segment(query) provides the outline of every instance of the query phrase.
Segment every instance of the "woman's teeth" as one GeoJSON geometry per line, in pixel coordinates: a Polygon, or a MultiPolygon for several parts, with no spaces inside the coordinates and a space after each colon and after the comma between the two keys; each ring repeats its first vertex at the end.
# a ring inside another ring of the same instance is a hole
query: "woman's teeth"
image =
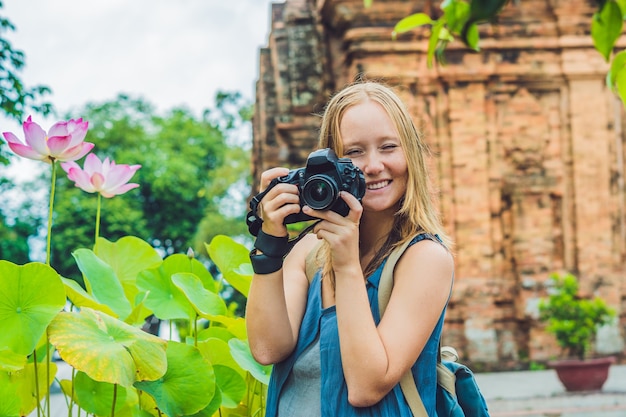
{"type": "Polygon", "coordinates": [[[374,190],[382,188],[388,185],[389,183],[389,181],[381,181],[383,182],[379,182],[367,185],[367,189],[372,190],[374,190]]]}

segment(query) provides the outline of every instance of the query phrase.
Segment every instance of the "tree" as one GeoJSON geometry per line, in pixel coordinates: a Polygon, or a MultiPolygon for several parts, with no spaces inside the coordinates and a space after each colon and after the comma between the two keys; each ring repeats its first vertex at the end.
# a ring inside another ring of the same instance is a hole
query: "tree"
{"type": "MultiPolygon", "coordinates": [[[[511,0],[442,0],[440,6],[441,10],[435,13],[438,17],[429,15],[425,13],[416,13],[406,17],[397,23],[394,29],[393,36],[406,32],[425,25],[431,25],[428,52],[428,62],[431,66],[434,60],[445,65],[445,51],[448,44],[458,38],[468,47],[476,51],[480,51],[480,38],[478,26],[485,23],[496,23],[498,17],[504,6],[508,4],[511,0]]],[[[607,76],[607,84],[626,104],[626,51],[614,53],[615,44],[623,32],[623,22],[626,15],[626,0],[594,0],[597,10],[592,17],[590,24],[592,40],[597,51],[602,54],[606,61],[611,63],[609,72],[607,76]]],[[[374,0],[364,0],[364,7],[370,7],[374,0]]],[[[514,5],[523,0],[513,0],[514,5]]]]}
{"type": "MultiPolygon", "coordinates": [[[[51,92],[49,87],[39,85],[32,87],[26,87],[19,75],[25,65],[25,54],[21,51],[13,48],[12,44],[6,38],[7,33],[15,30],[15,26],[5,16],[0,16],[0,111],[8,117],[18,121],[22,120],[26,111],[46,115],[53,111],[52,104],[42,101],[43,97],[51,92]]],[[[5,206],[0,211],[0,259],[16,259],[23,264],[29,260],[29,253],[27,241],[29,235],[35,233],[30,224],[17,216],[8,214],[5,206]]],[[[10,161],[8,148],[3,141],[0,141],[0,165],[8,165],[10,161]]],[[[0,175],[0,190],[7,190],[13,186],[9,179],[0,175]]],[[[0,0],[0,9],[4,6],[0,0]]]]}
{"type": "MultiPolygon", "coordinates": [[[[25,54],[20,50],[14,49],[12,45],[6,38],[7,32],[15,31],[15,27],[12,22],[5,17],[0,16],[0,108],[4,114],[18,121],[22,120],[26,111],[30,110],[36,113],[46,115],[52,112],[54,107],[49,103],[40,101],[43,97],[51,92],[50,87],[39,85],[32,87],[26,87],[22,81],[18,74],[25,67],[25,54]]],[[[0,0],[0,9],[4,6],[0,0]]]]}
{"type": "MultiPolygon", "coordinates": [[[[94,152],[102,159],[109,157],[118,163],[143,165],[131,180],[141,186],[119,197],[102,200],[103,215],[99,235],[113,241],[125,235],[135,235],[149,242],[165,255],[184,252],[195,243],[196,251],[204,251],[204,239],[197,237],[200,223],[203,237],[219,234],[235,235],[244,232],[243,215],[226,211],[220,208],[232,184],[242,173],[237,171],[243,169],[247,172],[248,153],[236,146],[227,144],[225,131],[209,119],[213,112],[208,111],[199,119],[183,108],[173,109],[164,116],[156,115],[152,105],[143,100],[120,95],[114,100],[103,103],[90,103],[77,113],[90,122],[87,140],[95,143],[94,152]]],[[[78,247],[93,247],[96,206],[96,198],[73,187],[64,175],[60,175],[57,184],[54,226],[52,237],[52,265],[63,275],[75,277],[77,269],[69,254],[78,247]]]]}

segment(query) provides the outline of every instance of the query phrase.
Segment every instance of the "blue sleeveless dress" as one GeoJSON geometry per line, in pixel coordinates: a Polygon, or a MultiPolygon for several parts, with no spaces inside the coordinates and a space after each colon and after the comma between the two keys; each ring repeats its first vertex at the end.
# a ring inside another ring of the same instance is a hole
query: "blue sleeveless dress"
{"type": "MultiPolygon", "coordinates": [[[[319,337],[321,369],[321,394],[320,403],[322,417],[380,416],[399,417],[413,417],[398,383],[379,403],[369,407],[353,407],[348,401],[348,391],[342,368],[336,313],[335,306],[323,309],[321,293],[321,274],[318,270],[309,288],[307,305],[299,333],[299,338],[294,352],[285,360],[274,365],[269,386],[266,407],[266,417],[276,417],[280,393],[297,359],[319,337]]],[[[422,401],[429,416],[436,417],[436,391],[437,377],[436,370],[437,356],[445,312],[445,306],[438,321],[420,356],[411,369],[422,401]]],[[[372,314],[376,324],[380,322],[378,302],[378,286],[385,260],[377,270],[368,277],[366,286],[372,314]]],[[[422,239],[415,238],[411,245],[422,239]]]]}

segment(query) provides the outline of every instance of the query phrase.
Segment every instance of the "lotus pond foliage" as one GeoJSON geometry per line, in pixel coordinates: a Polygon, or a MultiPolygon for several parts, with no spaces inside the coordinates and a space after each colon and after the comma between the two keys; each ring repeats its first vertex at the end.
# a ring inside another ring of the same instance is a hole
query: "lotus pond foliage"
{"type": "Polygon", "coordinates": [[[3,133],[11,149],[20,156],[51,164],[50,196],[46,262],[17,263],[0,259],[0,362],[0,416],[51,416],[50,394],[53,383],[60,387],[68,407],[68,415],[121,416],[263,416],[264,397],[271,369],[255,362],[248,347],[244,319],[234,313],[236,306],[228,303],[223,295],[226,283],[246,297],[252,276],[246,247],[227,236],[217,235],[204,247],[221,275],[213,276],[205,264],[195,258],[193,251],[162,256],[151,244],[135,236],[125,236],[111,242],[98,232],[102,214],[101,197],[113,198],[141,185],[128,182],[141,166],[120,164],[108,158],[101,160],[92,151],[93,145],[84,141],[89,122],[80,119],[57,123],[47,133],[29,117],[24,124],[24,142],[11,132],[3,133]],[[89,193],[95,193],[98,199],[93,246],[74,248],[70,255],[81,273],[84,285],[60,275],[50,264],[50,236],[52,232],[57,164],[61,163],[64,170],[77,187],[89,193]],[[148,318],[182,324],[179,339],[171,330],[167,339],[144,330],[148,318]],[[61,377],[54,354],[70,366],[71,374],[68,378],[61,377]],[[83,169],[74,162],[87,154],[83,169]]]}

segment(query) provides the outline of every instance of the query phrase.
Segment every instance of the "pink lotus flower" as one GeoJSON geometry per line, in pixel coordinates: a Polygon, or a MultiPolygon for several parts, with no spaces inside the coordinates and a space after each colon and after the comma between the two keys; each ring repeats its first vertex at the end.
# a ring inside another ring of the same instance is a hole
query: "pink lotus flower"
{"type": "Polygon", "coordinates": [[[114,161],[110,161],[108,157],[102,161],[93,153],[87,156],[84,165],[84,170],[79,167],[79,165],[72,161],[67,162],[60,164],[68,175],[69,179],[75,182],[75,185],[85,191],[91,193],[98,192],[104,197],[108,198],[125,193],[130,190],[139,186],[137,183],[127,183],[141,165],[130,165],[121,164],[117,165],[114,161]]]}
{"type": "Polygon", "coordinates": [[[10,148],[16,154],[29,159],[44,161],[50,163],[56,160],[61,161],[73,161],[81,158],[85,155],[94,147],[93,143],[84,142],[85,137],[88,129],[88,122],[81,119],[57,122],[52,126],[47,134],[39,125],[31,120],[31,116],[23,123],[23,129],[25,136],[25,145],[12,132],[4,132],[3,135],[7,141],[10,148]]]}

